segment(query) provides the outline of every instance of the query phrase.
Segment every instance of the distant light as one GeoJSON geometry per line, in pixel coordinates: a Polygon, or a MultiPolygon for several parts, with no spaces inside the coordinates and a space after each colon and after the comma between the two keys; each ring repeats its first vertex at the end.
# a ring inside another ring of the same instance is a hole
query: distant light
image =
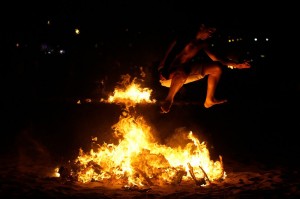
{"type": "Polygon", "coordinates": [[[231,40],[231,39],[229,39],[228,41],[230,44],[231,40]]]}
{"type": "Polygon", "coordinates": [[[269,41],[269,38],[266,38],[266,41],[269,41]]]}
{"type": "Polygon", "coordinates": [[[21,46],[20,45],[19,43],[16,43],[16,46],[17,48],[21,46]]]}
{"type": "Polygon", "coordinates": [[[261,54],[260,56],[261,58],[265,58],[265,55],[261,54]]]}
{"type": "Polygon", "coordinates": [[[75,34],[79,35],[80,33],[80,31],[77,27],[75,30],[75,34]]]}
{"type": "Polygon", "coordinates": [[[50,20],[49,21],[48,19],[47,24],[50,25],[50,20]]]}
{"type": "Polygon", "coordinates": [[[65,54],[65,50],[64,49],[60,49],[59,52],[59,54],[65,54]]]}
{"type": "Polygon", "coordinates": [[[257,41],[259,39],[255,38],[254,37],[254,41],[257,41]]]}

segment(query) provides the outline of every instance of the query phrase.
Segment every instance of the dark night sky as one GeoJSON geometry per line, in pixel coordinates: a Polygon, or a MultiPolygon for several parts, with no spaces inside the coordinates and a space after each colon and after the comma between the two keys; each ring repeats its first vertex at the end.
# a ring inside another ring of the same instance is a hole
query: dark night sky
{"type": "Polygon", "coordinates": [[[196,24],[203,20],[207,20],[216,23],[218,28],[232,33],[237,32],[243,32],[249,34],[265,34],[269,37],[273,37],[273,29],[279,21],[273,5],[268,5],[251,1],[244,1],[240,3],[227,1],[203,1],[193,0],[175,1],[167,0],[163,1],[157,0],[136,1],[130,0],[80,1],[42,1],[38,2],[22,1],[12,1],[3,7],[2,17],[0,17],[3,30],[0,34],[3,34],[0,41],[6,46],[11,47],[17,42],[26,43],[37,46],[48,40],[60,43],[73,43],[74,29],[79,28],[81,32],[80,37],[82,41],[91,45],[95,42],[111,41],[109,45],[111,48],[115,48],[111,43],[117,45],[128,40],[136,39],[140,33],[143,40],[159,42],[163,38],[162,49],[170,42],[168,39],[171,32],[180,29],[184,29],[192,24],[196,24]],[[51,24],[47,24],[48,19],[51,24]]]}
{"type": "Polygon", "coordinates": [[[4,24],[8,27],[8,31],[19,32],[22,27],[30,31],[42,27],[46,19],[56,20],[61,27],[70,26],[80,26],[90,32],[99,31],[102,26],[111,30],[131,26],[147,29],[156,29],[158,32],[160,28],[168,26],[177,26],[180,24],[191,23],[198,19],[207,18],[216,20],[220,25],[231,26],[249,29],[266,30],[270,30],[278,21],[277,16],[274,12],[271,5],[264,5],[261,3],[250,2],[244,1],[239,4],[235,2],[210,2],[190,0],[180,1],[160,1],[156,0],[138,1],[127,1],[114,0],[110,1],[81,1],[77,2],[73,1],[55,1],[31,3],[27,1],[19,2],[12,1],[6,8],[2,18],[4,24]]]}
{"type": "MultiPolygon", "coordinates": [[[[272,30],[277,26],[280,21],[277,12],[276,5],[272,4],[267,4],[251,1],[234,2],[226,1],[209,1],[189,0],[175,1],[167,0],[163,1],[157,0],[136,1],[130,0],[80,1],[65,1],[11,1],[4,6],[3,5],[0,19],[2,24],[1,39],[2,46],[13,46],[16,42],[31,43],[38,45],[46,40],[52,40],[58,42],[68,42],[73,35],[74,38],[74,29],[79,28],[81,32],[80,38],[91,43],[95,41],[100,43],[104,40],[109,40],[119,44],[129,39],[128,36],[135,38],[137,34],[142,33],[142,37],[146,40],[159,42],[158,40],[167,37],[175,29],[183,29],[187,26],[197,23],[202,20],[208,20],[213,21],[223,30],[231,32],[244,32],[248,34],[262,33],[272,38],[276,32],[272,30]],[[46,24],[49,19],[50,25],[46,24]]],[[[162,45],[166,45],[169,41],[163,41],[162,45]]]]}
{"type": "MultiPolygon", "coordinates": [[[[114,41],[116,46],[120,43],[124,43],[133,38],[141,32],[143,40],[147,40],[148,43],[154,41],[159,43],[158,39],[165,39],[172,30],[179,28],[184,29],[184,27],[204,19],[210,20],[216,22],[220,28],[231,33],[238,32],[243,32],[251,34],[264,34],[271,38],[273,43],[282,32],[288,32],[288,37],[285,39],[291,39],[290,28],[279,28],[283,24],[288,25],[293,23],[295,18],[291,17],[295,14],[291,9],[293,6],[286,3],[277,4],[273,2],[267,3],[256,1],[243,1],[239,2],[229,1],[210,1],[188,0],[180,1],[162,0],[147,0],[143,1],[123,0],[87,1],[65,1],[11,1],[2,7],[0,21],[2,26],[1,37],[1,50],[6,51],[7,45],[10,49],[16,42],[31,43],[38,45],[48,39],[57,42],[69,42],[70,36],[74,36],[74,29],[79,28],[81,32],[81,39],[92,45],[93,41],[100,42],[107,40],[112,41],[108,44],[112,49],[115,48],[112,44],[114,41]],[[52,25],[46,24],[49,19],[52,25]]],[[[273,47],[271,51],[277,52],[276,49],[283,44],[277,43],[273,47]]],[[[170,41],[163,41],[162,48],[170,41]]],[[[279,51],[284,54],[290,51],[279,51]]],[[[288,44],[283,40],[284,45],[288,44]]],[[[277,59],[283,56],[276,56],[277,59]]]]}

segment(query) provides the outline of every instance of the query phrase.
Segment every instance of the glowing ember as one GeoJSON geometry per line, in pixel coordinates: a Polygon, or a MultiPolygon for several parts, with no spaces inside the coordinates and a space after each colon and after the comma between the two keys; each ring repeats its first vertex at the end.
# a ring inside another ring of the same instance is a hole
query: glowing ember
{"type": "MultiPolygon", "coordinates": [[[[81,148],[79,154],[74,163],[77,168],[72,171],[72,177],[77,180],[84,183],[94,181],[98,181],[122,184],[128,186],[136,186],[172,184],[178,184],[182,181],[195,181],[197,185],[206,185],[212,182],[227,177],[223,168],[222,157],[217,161],[210,160],[210,155],[205,142],[201,142],[192,132],[181,132],[180,137],[181,144],[174,148],[164,145],[158,143],[155,138],[151,127],[146,122],[142,116],[133,116],[127,107],[117,123],[112,126],[114,133],[115,143],[109,143],[99,144],[88,152],[84,152],[81,148]]],[[[134,102],[138,103],[142,101],[150,103],[154,103],[150,98],[151,90],[144,90],[134,83],[128,83],[130,78],[127,75],[123,81],[128,85],[124,91],[116,89],[113,96],[109,98],[109,102],[124,102],[128,105],[134,102]]],[[[92,140],[97,142],[97,137],[92,140]]]]}

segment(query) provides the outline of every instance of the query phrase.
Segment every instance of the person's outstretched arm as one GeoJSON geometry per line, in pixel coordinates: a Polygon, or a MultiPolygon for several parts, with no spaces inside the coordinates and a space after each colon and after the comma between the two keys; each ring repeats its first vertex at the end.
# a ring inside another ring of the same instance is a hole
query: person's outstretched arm
{"type": "Polygon", "coordinates": [[[204,49],[207,55],[214,61],[219,61],[221,64],[226,66],[231,69],[244,69],[252,67],[248,61],[241,62],[243,63],[236,62],[236,61],[225,58],[224,58],[220,56],[215,53],[214,53],[206,46],[204,49]]]}

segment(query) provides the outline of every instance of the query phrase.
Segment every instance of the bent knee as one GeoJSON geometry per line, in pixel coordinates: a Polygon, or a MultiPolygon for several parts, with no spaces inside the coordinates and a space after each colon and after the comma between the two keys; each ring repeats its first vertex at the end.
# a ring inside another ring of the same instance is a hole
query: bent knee
{"type": "Polygon", "coordinates": [[[222,72],[222,68],[221,64],[217,62],[213,62],[213,63],[209,65],[204,69],[204,73],[207,74],[220,75],[222,72]]]}
{"type": "Polygon", "coordinates": [[[221,72],[222,66],[222,64],[218,61],[211,61],[211,62],[203,64],[203,69],[207,72],[215,71],[216,72],[221,72]]]}
{"type": "Polygon", "coordinates": [[[222,72],[222,68],[220,64],[215,64],[213,68],[212,66],[212,73],[217,74],[221,74],[222,72]]]}

